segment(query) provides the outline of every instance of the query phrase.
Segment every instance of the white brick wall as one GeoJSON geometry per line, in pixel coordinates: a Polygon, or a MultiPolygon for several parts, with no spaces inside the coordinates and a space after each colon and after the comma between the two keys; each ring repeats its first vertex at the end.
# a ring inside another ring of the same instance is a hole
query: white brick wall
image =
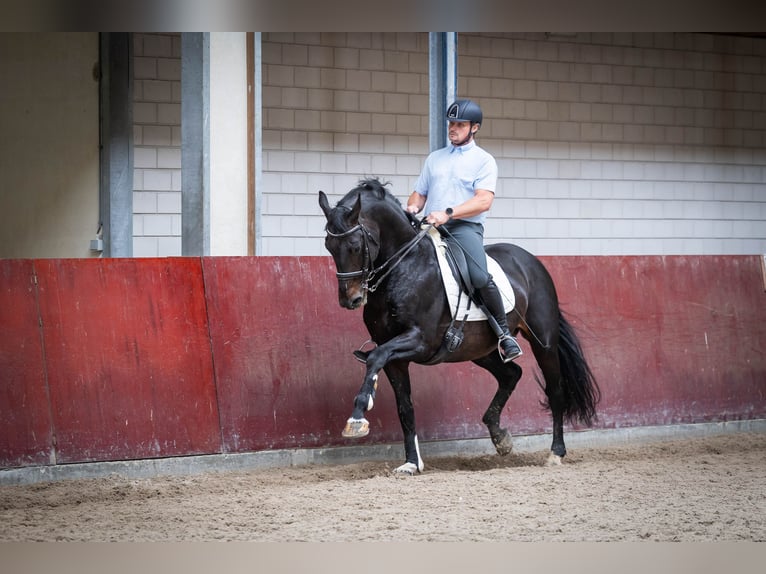
{"type": "Polygon", "coordinates": [[[264,165],[262,220],[262,254],[267,255],[324,255],[323,238],[324,219],[316,202],[319,188],[329,193],[332,202],[336,201],[362,177],[376,175],[392,182],[394,192],[403,198],[408,195],[428,148],[428,34],[364,33],[263,33],[264,165]]]}
{"type": "Polygon", "coordinates": [[[495,206],[487,227],[487,241],[511,240],[539,254],[661,254],[766,253],[766,40],[694,34],[580,34],[575,38],[549,39],[543,34],[459,35],[459,93],[479,100],[486,113],[479,141],[498,158],[501,179],[495,206]]]}
{"type": "MultiPolygon", "coordinates": [[[[487,226],[487,241],[514,241],[538,254],[729,254],[766,252],[766,40],[697,34],[581,34],[574,38],[548,38],[543,34],[459,34],[459,94],[479,100],[487,118],[478,139],[498,160],[501,178],[495,204],[487,226]]],[[[323,255],[323,219],[316,203],[316,191],[323,188],[335,201],[362,177],[373,174],[392,182],[394,193],[403,199],[409,194],[428,148],[428,58],[426,34],[312,33],[263,33],[264,158],[263,249],[264,255],[323,255]]]]}
{"type": "Polygon", "coordinates": [[[137,34],[133,35],[134,63],[134,148],[133,253],[135,257],[158,256],[179,256],[181,252],[181,150],[180,146],[181,100],[181,85],[180,34],[137,34]]]}

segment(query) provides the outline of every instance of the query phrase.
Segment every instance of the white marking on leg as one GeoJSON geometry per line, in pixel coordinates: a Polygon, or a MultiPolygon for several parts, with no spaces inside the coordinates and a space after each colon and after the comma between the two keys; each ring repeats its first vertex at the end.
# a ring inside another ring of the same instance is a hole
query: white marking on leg
{"type": "Polygon", "coordinates": [[[419,445],[418,440],[416,435],[415,438],[415,446],[418,459],[418,464],[408,462],[396,468],[393,472],[399,474],[406,474],[412,476],[419,473],[423,472],[424,468],[424,464],[420,454],[419,445]]]}
{"type": "Polygon", "coordinates": [[[419,472],[417,466],[413,463],[408,462],[396,468],[393,472],[397,474],[404,474],[408,475],[413,476],[419,472]]]}
{"type": "MultiPolygon", "coordinates": [[[[374,405],[374,402],[372,394],[370,394],[368,398],[368,403],[366,411],[371,411],[374,405]]],[[[377,385],[378,375],[376,374],[372,376],[373,386],[373,393],[376,388],[377,390],[377,385]]]]}
{"type": "Polygon", "coordinates": [[[418,459],[418,471],[421,472],[424,470],[424,463],[421,457],[417,435],[415,437],[415,446],[418,459]]]}

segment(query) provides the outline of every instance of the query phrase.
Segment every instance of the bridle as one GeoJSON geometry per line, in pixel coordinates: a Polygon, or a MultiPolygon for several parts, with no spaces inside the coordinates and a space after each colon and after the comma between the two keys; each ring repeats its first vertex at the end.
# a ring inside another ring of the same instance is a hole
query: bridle
{"type": "Polygon", "coordinates": [[[338,280],[346,280],[355,278],[360,276],[364,277],[364,283],[369,278],[370,272],[370,250],[369,246],[370,242],[377,243],[371,234],[369,230],[360,223],[345,231],[338,233],[331,232],[326,225],[325,231],[328,236],[335,238],[345,238],[359,231],[363,231],[363,242],[364,258],[361,269],[357,271],[345,272],[336,272],[336,276],[338,280]]]}
{"type": "Polygon", "coordinates": [[[379,247],[378,243],[368,229],[361,222],[356,225],[345,231],[338,233],[333,233],[325,225],[325,231],[328,236],[334,238],[345,238],[357,232],[362,231],[364,256],[362,268],[356,271],[342,272],[336,272],[336,278],[340,281],[345,281],[358,277],[362,277],[362,290],[371,293],[376,291],[382,282],[427,233],[432,224],[420,230],[416,236],[404,245],[378,267],[374,267],[370,252],[370,242],[379,247]]]}

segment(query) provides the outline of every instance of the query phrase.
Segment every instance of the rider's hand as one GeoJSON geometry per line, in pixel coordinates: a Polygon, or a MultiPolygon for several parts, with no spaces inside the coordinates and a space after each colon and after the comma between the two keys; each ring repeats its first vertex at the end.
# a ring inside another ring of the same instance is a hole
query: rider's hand
{"type": "Polygon", "coordinates": [[[450,220],[450,216],[444,211],[436,211],[429,213],[426,219],[427,222],[432,224],[436,227],[446,223],[450,220]]]}

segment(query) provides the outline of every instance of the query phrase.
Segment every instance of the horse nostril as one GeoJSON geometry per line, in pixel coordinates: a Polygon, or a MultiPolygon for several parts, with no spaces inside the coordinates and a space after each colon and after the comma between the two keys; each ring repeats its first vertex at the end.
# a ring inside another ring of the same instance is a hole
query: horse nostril
{"type": "Polygon", "coordinates": [[[361,305],[363,301],[363,297],[360,295],[361,296],[354,297],[351,301],[352,308],[357,308],[361,305]]]}

